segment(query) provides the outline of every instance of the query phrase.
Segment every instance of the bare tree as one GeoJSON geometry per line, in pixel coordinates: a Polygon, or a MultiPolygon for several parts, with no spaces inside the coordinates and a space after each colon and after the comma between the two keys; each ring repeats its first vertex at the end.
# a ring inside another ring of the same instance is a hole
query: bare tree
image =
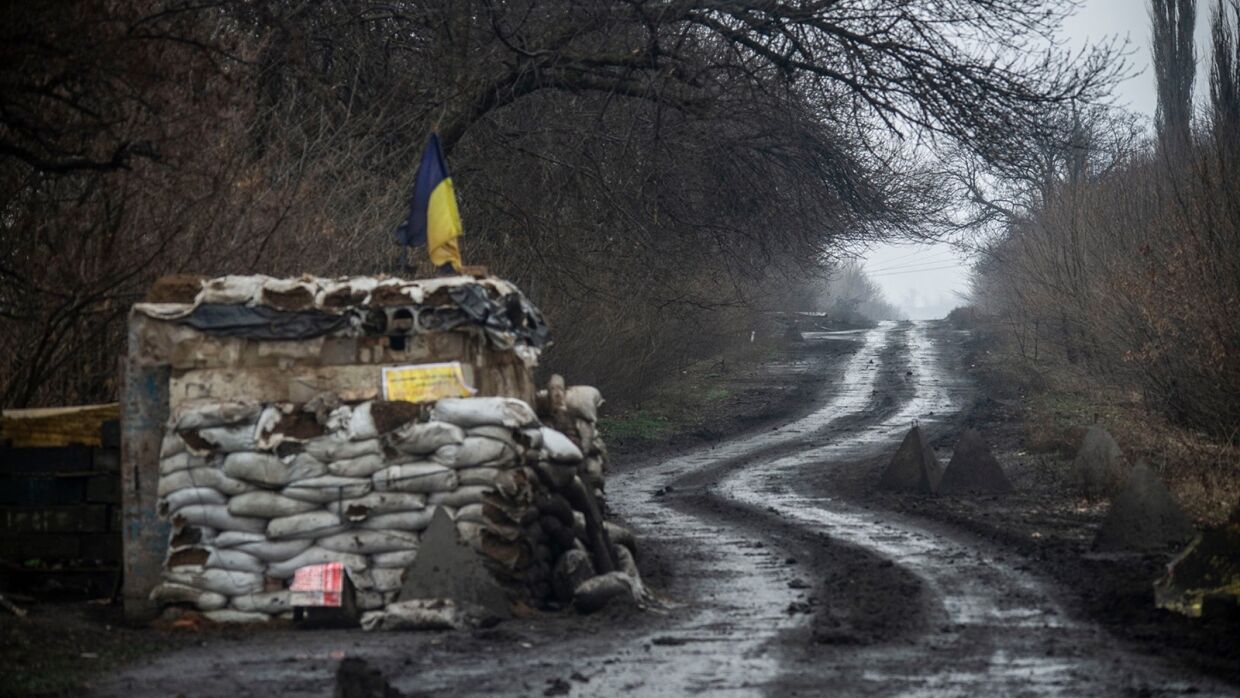
{"type": "Polygon", "coordinates": [[[1160,142],[1170,158],[1181,158],[1186,154],[1191,140],[1191,126],[1193,87],[1196,71],[1194,32],[1196,21],[1196,0],[1151,0],[1150,11],[1152,27],[1152,53],[1157,89],[1156,124],[1160,142]]]}

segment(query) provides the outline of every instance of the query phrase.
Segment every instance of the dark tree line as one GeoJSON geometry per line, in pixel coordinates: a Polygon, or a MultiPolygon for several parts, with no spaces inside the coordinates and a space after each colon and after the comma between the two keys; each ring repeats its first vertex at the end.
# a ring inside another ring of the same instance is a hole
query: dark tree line
{"type": "Polygon", "coordinates": [[[429,130],[439,129],[448,147],[466,226],[465,256],[519,282],[548,311],[559,342],[547,358],[558,369],[616,392],[749,334],[761,315],[825,268],[843,244],[893,234],[916,234],[951,208],[938,174],[910,154],[924,147],[955,147],[986,163],[1007,163],[1064,103],[1097,104],[1120,65],[1109,46],[1077,57],[1044,50],[1071,2],[1064,0],[581,1],[271,2],[140,0],[132,3],[76,2],[69,9],[11,4],[0,9],[3,69],[0,85],[0,321],[0,400],[6,407],[110,399],[124,315],[154,277],[166,273],[368,274],[397,271],[391,230],[404,214],[413,167],[429,130]]]}

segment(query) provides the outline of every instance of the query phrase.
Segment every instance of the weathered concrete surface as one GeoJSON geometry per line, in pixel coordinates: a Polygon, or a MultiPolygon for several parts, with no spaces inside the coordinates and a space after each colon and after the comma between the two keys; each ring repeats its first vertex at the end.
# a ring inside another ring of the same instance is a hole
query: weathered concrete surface
{"type": "Polygon", "coordinates": [[[1012,486],[1002,468],[978,432],[973,429],[967,429],[957,443],[950,461],[944,472],[939,489],[939,494],[1002,494],[1012,491],[1012,486]]]}
{"type": "Polygon", "coordinates": [[[460,540],[455,524],[444,508],[438,507],[429,526],[423,535],[415,561],[410,567],[398,598],[402,601],[417,599],[431,599],[444,598],[478,605],[499,616],[506,617],[510,614],[509,602],[478,554],[464,541],[460,540]]]}
{"type": "Polygon", "coordinates": [[[1098,426],[1089,427],[1074,461],[1073,467],[1084,494],[1089,497],[1105,496],[1117,492],[1127,479],[1128,467],[1122,451],[1109,432],[1098,426]]]}
{"type": "Polygon", "coordinates": [[[1131,470],[1124,488],[1113,500],[1109,511],[1094,541],[1094,549],[1105,552],[1162,550],[1190,539],[1195,533],[1194,527],[1157,476],[1142,460],[1131,470]]]}
{"type": "Polygon", "coordinates": [[[913,426],[905,437],[891,462],[882,475],[879,486],[884,489],[893,491],[932,494],[937,493],[943,474],[943,469],[919,426],[913,426]]]}

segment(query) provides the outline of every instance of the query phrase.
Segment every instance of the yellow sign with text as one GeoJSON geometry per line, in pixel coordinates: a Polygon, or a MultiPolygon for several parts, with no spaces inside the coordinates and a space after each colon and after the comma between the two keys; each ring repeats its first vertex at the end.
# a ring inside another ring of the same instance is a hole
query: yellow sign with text
{"type": "Polygon", "coordinates": [[[445,397],[469,397],[477,391],[466,383],[460,362],[439,363],[403,366],[395,367],[385,367],[382,374],[384,399],[392,401],[405,401],[418,403],[433,402],[445,397]]]}

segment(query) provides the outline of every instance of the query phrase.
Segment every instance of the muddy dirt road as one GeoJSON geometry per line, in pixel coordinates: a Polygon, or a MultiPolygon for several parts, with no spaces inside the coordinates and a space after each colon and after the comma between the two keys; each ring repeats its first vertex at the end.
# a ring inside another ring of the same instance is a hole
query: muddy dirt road
{"type": "Polygon", "coordinates": [[[1061,602],[1062,590],[998,548],[948,527],[877,509],[835,490],[833,474],[869,471],[892,452],[914,420],[932,431],[950,428],[950,419],[971,395],[972,387],[951,372],[942,355],[951,333],[938,325],[885,325],[870,331],[808,335],[811,346],[848,344],[840,362],[803,364],[799,370],[831,371],[830,389],[808,414],[790,423],[658,462],[627,467],[608,479],[612,505],[644,541],[647,576],[669,603],[655,613],[608,612],[585,618],[555,616],[511,621],[489,630],[439,635],[371,635],[354,632],[265,631],[204,638],[203,646],[158,657],[94,686],[99,695],[328,695],[337,662],[343,655],[362,656],[399,690],[411,695],[789,695],[1026,696],[1240,695],[1239,689],[1201,677],[1156,657],[1132,654],[1091,622],[1070,616],[1061,602]]]}

